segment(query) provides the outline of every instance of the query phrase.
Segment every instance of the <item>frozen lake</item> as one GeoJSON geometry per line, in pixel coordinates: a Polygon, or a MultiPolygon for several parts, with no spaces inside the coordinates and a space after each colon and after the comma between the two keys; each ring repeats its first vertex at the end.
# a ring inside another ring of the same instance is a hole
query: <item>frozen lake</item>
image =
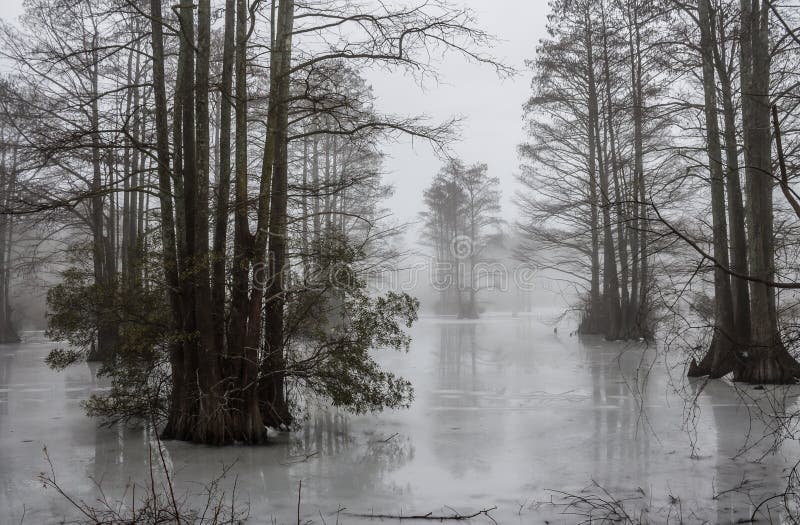
{"type": "MultiPolygon", "coordinates": [[[[748,519],[758,501],[782,491],[799,450],[795,442],[784,443],[775,454],[768,452],[773,438],[759,439],[768,431],[756,405],[795,393],[790,390],[741,388],[747,402],[729,386],[718,382],[685,384],[680,368],[670,372],[654,351],[641,345],[610,344],[594,338],[569,337],[570,327],[562,323],[557,334],[535,315],[518,318],[497,314],[473,323],[424,317],[412,330],[414,340],[410,354],[387,356],[386,366],[406,376],[415,386],[416,396],[412,409],[365,416],[319,411],[296,433],[278,435],[269,446],[214,448],[164,441],[166,460],[172,465],[179,493],[195,494],[228,464],[227,487],[237,478],[237,501],[249,505],[251,523],[296,523],[298,485],[302,481],[301,519],[308,524],[339,523],[369,523],[353,514],[452,514],[451,508],[465,514],[496,506],[490,515],[500,523],[574,523],[584,519],[545,502],[562,500],[548,488],[583,495],[604,495],[592,480],[623,502],[630,515],[644,514],[650,522],[694,522],[729,523],[748,519]],[[683,395],[697,398],[694,410],[673,390],[684,384],[683,395]]],[[[57,479],[70,494],[91,502],[97,498],[96,480],[108,494],[120,494],[127,483],[147,481],[149,447],[157,447],[154,436],[142,429],[102,428],[83,414],[80,401],[102,386],[85,363],[62,372],[50,371],[42,361],[53,344],[30,332],[22,344],[0,346],[0,523],[39,523],[56,522],[76,515],[52,489],[44,489],[36,476],[48,468],[42,450],[45,445],[55,466],[57,479]]],[[[762,520],[780,522],[781,500],[774,500],[763,506],[762,520]]],[[[482,515],[473,523],[492,523],[482,515]]]]}

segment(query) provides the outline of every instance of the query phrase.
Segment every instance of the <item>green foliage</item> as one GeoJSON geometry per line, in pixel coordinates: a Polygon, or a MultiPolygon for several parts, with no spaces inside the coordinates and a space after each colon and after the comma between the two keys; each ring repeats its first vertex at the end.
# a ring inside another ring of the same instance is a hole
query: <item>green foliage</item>
{"type": "Polygon", "coordinates": [[[102,284],[95,283],[91,274],[87,271],[74,267],[62,273],[63,282],[49,289],[47,299],[49,310],[47,336],[54,340],[66,342],[72,347],[85,352],[95,343],[100,326],[113,327],[115,336],[115,354],[127,359],[133,358],[150,362],[156,358],[155,349],[162,345],[167,337],[169,313],[163,291],[142,285],[126,286],[116,281],[102,284]]]}
{"type": "Polygon", "coordinates": [[[118,359],[113,366],[105,366],[102,373],[112,378],[111,389],[103,395],[93,395],[83,403],[88,415],[102,420],[105,424],[110,425],[120,422],[160,422],[166,420],[171,379],[169,369],[165,360],[156,360],[149,363],[133,359],[118,359]]]}
{"type": "Polygon", "coordinates": [[[139,284],[132,286],[114,282],[106,284],[96,284],[91,273],[73,266],[62,274],[63,281],[48,291],[49,320],[48,335],[51,339],[69,344],[69,348],[52,350],[47,358],[48,365],[55,369],[61,369],[89,357],[96,344],[98,333],[103,325],[113,330],[113,359],[105,360],[97,374],[111,379],[111,390],[103,395],[93,395],[85,404],[89,415],[100,417],[107,423],[163,417],[169,388],[169,370],[166,362],[166,346],[169,342],[169,313],[163,291],[139,284]]]}
{"type": "Polygon", "coordinates": [[[375,358],[375,351],[384,349],[403,351],[408,349],[410,337],[403,331],[417,319],[418,301],[407,294],[390,292],[382,296],[374,296],[369,293],[367,283],[358,270],[358,264],[366,258],[360,249],[350,246],[341,238],[330,238],[319,250],[320,255],[314,272],[304,288],[293,295],[288,323],[290,330],[289,377],[315,395],[323,397],[334,405],[359,413],[387,408],[407,407],[413,399],[413,389],[407,380],[383,369],[375,358]]]}
{"type": "MultiPolygon", "coordinates": [[[[286,332],[288,337],[286,378],[296,387],[301,402],[314,397],[357,413],[408,406],[413,398],[411,383],[383,369],[376,359],[377,350],[406,351],[411,339],[404,331],[417,319],[418,301],[404,293],[372,294],[369,289],[360,266],[367,259],[362,250],[349,246],[343,238],[332,235],[316,250],[315,269],[302,286],[291,289],[287,303],[286,332]]],[[[133,288],[117,282],[106,285],[96,284],[91,274],[78,268],[71,268],[63,273],[63,281],[49,291],[50,320],[49,337],[67,343],[70,348],[53,350],[47,360],[50,366],[60,369],[86,357],[96,340],[100,325],[113,326],[115,330],[114,356],[101,367],[99,374],[111,378],[111,390],[101,396],[94,396],[84,404],[89,415],[99,417],[107,423],[138,420],[163,420],[167,412],[171,386],[168,347],[192,335],[177,333],[169,327],[169,312],[163,289],[139,285],[133,288]]]]}
{"type": "Polygon", "coordinates": [[[51,350],[46,358],[46,363],[53,369],[61,371],[69,366],[78,362],[83,358],[83,353],[74,349],[67,349],[58,348],[51,350]]]}
{"type": "Polygon", "coordinates": [[[87,272],[75,267],[71,267],[62,273],[62,282],[49,289],[47,294],[48,314],[48,327],[47,336],[53,340],[65,342],[74,347],[86,351],[93,345],[96,339],[98,322],[105,314],[101,306],[105,301],[105,292],[100,286],[93,284],[91,275],[87,272]]]}

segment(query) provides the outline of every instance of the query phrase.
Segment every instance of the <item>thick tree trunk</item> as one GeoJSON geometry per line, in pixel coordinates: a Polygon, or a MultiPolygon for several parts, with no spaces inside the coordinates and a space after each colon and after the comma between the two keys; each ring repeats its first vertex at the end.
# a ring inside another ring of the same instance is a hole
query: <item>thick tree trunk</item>
{"type": "MultiPolygon", "coordinates": [[[[247,61],[247,0],[237,0],[235,74],[236,78],[235,109],[236,126],[235,141],[234,224],[234,250],[232,268],[232,281],[230,315],[227,343],[230,352],[242,359],[244,350],[247,327],[248,301],[248,271],[249,273],[252,240],[249,228],[248,213],[247,168],[248,157],[247,152],[247,128],[248,100],[246,67],[247,61]]],[[[238,363],[239,374],[243,373],[243,363],[238,363]]]]}
{"type": "Polygon", "coordinates": [[[596,93],[593,102],[591,98],[595,92],[593,87],[594,79],[593,64],[591,60],[593,43],[591,39],[590,24],[590,18],[586,16],[586,26],[587,35],[585,44],[589,63],[589,87],[588,120],[586,124],[588,158],[587,163],[589,194],[591,213],[591,279],[589,303],[583,319],[579,327],[579,332],[587,334],[596,334],[602,332],[604,325],[603,313],[604,309],[600,289],[600,232],[597,172],[598,161],[596,145],[598,141],[595,124],[597,117],[596,93]]]}
{"type": "MultiPolygon", "coordinates": [[[[741,69],[744,145],[746,168],[748,247],[750,274],[761,281],[772,281],[774,277],[774,242],[772,198],[773,182],[772,176],[769,86],[770,76],[769,5],[766,0],[741,0],[741,69]]],[[[800,374],[800,365],[789,355],[780,338],[774,288],[753,280],[750,284],[751,300],[751,338],[749,351],[743,364],[734,375],[734,380],[754,383],[789,383],[800,374]]]]}
{"type": "Polygon", "coordinates": [[[599,176],[600,199],[602,216],[603,240],[603,294],[602,303],[604,313],[602,327],[602,333],[610,340],[619,339],[621,327],[620,295],[611,214],[610,187],[608,173],[603,161],[603,150],[600,139],[600,119],[596,80],[591,21],[587,19],[587,62],[589,90],[589,116],[590,124],[594,129],[595,145],[597,152],[597,165],[599,176]]]}
{"type": "Polygon", "coordinates": [[[235,0],[226,0],[221,87],[219,101],[220,124],[218,145],[219,167],[217,178],[212,264],[212,287],[211,294],[212,316],[217,347],[222,349],[225,343],[226,265],[226,256],[231,175],[231,141],[233,69],[235,46],[235,0]]]}
{"type": "Polygon", "coordinates": [[[196,160],[194,193],[191,197],[194,208],[194,258],[193,281],[195,297],[194,309],[198,335],[198,380],[201,398],[199,441],[210,444],[225,444],[228,440],[226,433],[226,400],[220,367],[222,349],[217,347],[211,305],[211,291],[209,277],[209,217],[210,140],[209,83],[211,16],[210,0],[198,0],[197,37],[195,92],[196,120],[195,130],[196,160]]]}
{"type": "Polygon", "coordinates": [[[714,332],[710,348],[699,364],[693,360],[688,372],[689,377],[707,375],[713,378],[718,378],[734,370],[737,359],[735,343],[733,305],[730,278],[726,270],[729,265],[724,179],[717,108],[717,91],[715,78],[712,47],[715,43],[714,32],[714,22],[709,0],[699,0],[698,16],[701,35],[700,46],[701,51],[706,129],[706,139],[710,171],[714,257],[720,265],[715,267],[714,274],[715,305],[714,332]]]}
{"type": "Polygon", "coordinates": [[[631,71],[631,88],[633,95],[634,153],[634,172],[633,177],[634,213],[637,217],[638,234],[637,239],[637,251],[634,256],[638,261],[637,275],[638,283],[637,297],[632,301],[631,316],[631,336],[647,338],[651,336],[650,317],[648,297],[649,284],[648,265],[647,210],[644,171],[644,100],[641,41],[638,11],[638,5],[634,3],[629,10],[629,47],[631,71]]]}
{"type": "MultiPolygon", "coordinates": [[[[715,63],[720,82],[724,122],[724,138],[726,157],[726,182],[728,205],[728,221],[730,233],[730,266],[733,271],[743,275],[748,275],[746,231],[745,226],[745,214],[740,180],[739,153],[737,134],[736,110],[733,98],[733,90],[725,52],[724,23],[720,15],[718,19],[719,43],[715,48],[715,63]]],[[[731,276],[733,302],[734,323],[736,342],[740,345],[746,345],[751,336],[750,301],[749,282],[741,278],[731,276]]]]}
{"type": "Polygon", "coordinates": [[[620,280],[621,297],[620,308],[620,336],[624,338],[628,337],[631,331],[630,322],[629,271],[626,232],[627,223],[623,207],[620,168],[618,160],[612,95],[610,62],[608,46],[608,28],[606,24],[605,6],[604,1],[601,5],[603,33],[603,66],[606,103],[605,120],[605,128],[608,134],[610,159],[607,165],[610,169],[614,186],[616,221],[617,243],[620,265],[620,280]]]}
{"type": "MultiPolygon", "coordinates": [[[[246,347],[228,347],[227,356],[233,364],[222,371],[224,348],[220,346],[219,319],[215,318],[210,281],[209,210],[210,118],[209,112],[210,0],[201,0],[198,4],[197,40],[195,44],[192,6],[183,5],[179,14],[182,32],[175,110],[176,124],[179,129],[174,172],[176,184],[183,178],[183,192],[175,197],[185,228],[182,242],[176,243],[168,167],[169,157],[166,116],[167,112],[164,82],[163,34],[161,26],[161,6],[159,1],[152,0],[153,19],[154,81],[155,86],[159,172],[159,189],[162,212],[162,234],[164,241],[164,264],[176,328],[184,335],[171,348],[173,390],[165,437],[217,445],[235,442],[260,443],[267,437],[258,408],[254,373],[249,377],[240,375],[243,369],[255,367],[255,348],[249,360],[246,347]],[[177,251],[184,252],[178,259],[177,251]]],[[[224,253],[225,238],[224,230],[217,245],[224,253]]],[[[226,27],[229,38],[231,12],[226,27]]]]}
{"type": "MultiPolygon", "coordinates": [[[[12,311],[10,303],[11,271],[11,249],[13,238],[13,217],[3,213],[0,217],[0,343],[14,343],[20,340],[12,321],[12,311]]],[[[17,152],[15,147],[12,156],[11,166],[7,162],[7,147],[2,146],[2,158],[0,158],[0,206],[3,210],[8,208],[15,190],[15,182],[17,174],[17,152]]]]}
{"type": "Polygon", "coordinates": [[[279,5],[277,29],[273,54],[271,79],[274,84],[271,88],[270,106],[274,106],[275,123],[269,227],[268,248],[268,285],[266,291],[266,307],[264,353],[261,366],[260,399],[265,424],[276,426],[291,423],[285,389],[285,376],[286,366],[284,342],[284,328],[285,284],[288,271],[287,242],[288,160],[288,121],[289,89],[292,49],[292,33],[294,18],[294,0],[282,0],[279,5]]]}
{"type": "MultiPolygon", "coordinates": [[[[105,229],[106,223],[104,211],[104,199],[102,193],[103,182],[100,127],[99,100],[99,62],[96,47],[92,54],[92,62],[90,68],[92,96],[91,111],[91,134],[92,189],[91,210],[92,246],[94,277],[95,284],[103,289],[105,297],[110,297],[113,292],[114,275],[111,270],[112,262],[109,258],[108,243],[112,234],[110,230],[106,233],[105,229]]],[[[98,323],[96,344],[87,357],[87,360],[107,362],[113,358],[115,342],[115,325],[110,325],[105,319],[100,319],[98,323]]],[[[107,303],[104,307],[105,310],[111,309],[111,305],[107,303]]],[[[114,209],[110,208],[109,213],[117,213],[114,209]]]]}
{"type": "MultiPolygon", "coordinates": [[[[183,316],[180,295],[180,286],[173,206],[169,164],[170,160],[167,116],[168,112],[166,96],[161,0],[151,0],[151,36],[153,55],[153,88],[155,108],[154,116],[157,146],[157,163],[162,245],[162,261],[172,315],[173,328],[179,328],[183,316]]],[[[170,347],[170,357],[172,380],[170,407],[167,424],[164,430],[164,437],[179,437],[181,429],[185,427],[184,419],[189,416],[184,410],[185,373],[184,368],[184,350],[181,342],[173,342],[170,347]]]]}

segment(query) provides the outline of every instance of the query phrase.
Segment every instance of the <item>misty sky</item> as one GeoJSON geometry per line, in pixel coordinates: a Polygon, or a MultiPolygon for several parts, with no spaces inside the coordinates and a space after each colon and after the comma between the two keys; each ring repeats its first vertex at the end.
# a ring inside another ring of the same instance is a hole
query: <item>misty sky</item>
{"type": "MultiPolygon", "coordinates": [[[[462,126],[462,141],[455,146],[455,151],[467,164],[480,161],[488,164],[490,174],[500,178],[503,192],[503,218],[510,221],[517,215],[510,200],[516,187],[515,178],[519,162],[515,147],[523,140],[522,125],[522,106],[529,94],[530,74],[523,62],[533,56],[536,44],[545,34],[547,0],[463,0],[455,3],[468,6],[476,12],[479,26],[501,39],[491,53],[519,71],[515,78],[501,80],[490,67],[471,64],[453,55],[440,66],[441,76],[439,85],[429,83],[424,90],[416,87],[413,80],[380,72],[366,75],[374,87],[380,108],[396,113],[424,113],[441,121],[453,115],[460,115],[466,119],[462,126]]],[[[395,194],[388,204],[400,220],[414,220],[421,209],[421,194],[442,164],[427,145],[406,140],[398,144],[390,144],[383,149],[391,157],[387,160],[388,180],[395,186],[395,194]]]]}
{"type": "MultiPolygon", "coordinates": [[[[498,44],[490,53],[518,70],[516,78],[501,80],[490,67],[471,64],[453,54],[440,64],[440,84],[429,82],[422,89],[410,78],[381,71],[366,72],[366,77],[374,87],[379,109],[398,114],[426,114],[438,122],[456,114],[465,118],[462,127],[463,140],[455,146],[455,153],[467,163],[480,162],[488,163],[490,174],[501,179],[503,194],[503,218],[510,221],[517,214],[510,200],[516,187],[514,176],[518,169],[517,145],[522,139],[522,106],[529,93],[530,74],[523,62],[532,57],[538,40],[545,35],[547,0],[453,0],[454,4],[468,6],[476,12],[479,27],[498,37],[498,44]]],[[[442,164],[429,147],[419,141],[402,140],[398,143],[386,145],[388,180],[395,188],[395,194],[387,204],[401,222],[414,221],[421,210],[421,194],[442,164]]],[[[22,0],[0,0],[0,16],[6,20],[16,18],[22,11],[22,0]]]]}

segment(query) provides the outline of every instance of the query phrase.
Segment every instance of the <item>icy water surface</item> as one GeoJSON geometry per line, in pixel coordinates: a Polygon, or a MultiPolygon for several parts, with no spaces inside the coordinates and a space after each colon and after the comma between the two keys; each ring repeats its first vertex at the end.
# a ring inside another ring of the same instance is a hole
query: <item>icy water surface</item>
{"type": "MultiPolygon", "coordinates": [[[[756,503],[782,490],[799,449],[793,442],[784,444],[777,454],[765,454],[773,440],[757,441],[766,430],[753,400],[745,402],[727,384],[687,384],[682,395],[697,397],[697,410],[691,410],[673,390],[683,382],[680,369],[669,372],[652,349],[569,336],[570,327],[561,325],[557,334],[537,317],[491,316],[476,322],[424,318],[412,330],[414,341],[410,353],[388,356],[386,366],[412,380],[417,394],[412,409],[362,417],[324,410],[311,417],[297,433],[279,435],[269,446],[214,448],[165,441],[165,459],[173,467],[178,493],[198,494],[202,485],[231,466],[223,484],[229,490],[235,478],[238,502],[249,504],[251,523],[297,523],[297,492],[302,480],[301,523],[365,523],[371,520],[354,516],[359,513],[392,514],[466,514],[496,506],[491,516],[500,523],[576,523],[584,519],[546,502],[563,500],[552,489],[580,495],[622,498],[631,515],[642,513],[650,522],[729,523],[749,519],[756,503]]],[[[47,523],[76,517],[74,511],[50,489],[43,489],[36,475],[48,468],[42,450],[46,445],[60,483],[70,494],[90,502],[98,498],[98,484],[110,498],[135,481],[139,487],[149,478],[148,451],[158,449],[153,435],[141,429],[100,428],[83,414],[79,401],[104,388],[86,364],[60,372],[49,371],[42,360],[53,344],[32,333],[23,344],[0,346],[0,523],[47,523]]],[[[762,520],[780,522],[780,500],[763,505],[762,520]]],[[[758,398],[770,392],[747,387],[744,394],[758,398]]],[[[481,515],[473,523],[492,523],[481,515]]]]}

